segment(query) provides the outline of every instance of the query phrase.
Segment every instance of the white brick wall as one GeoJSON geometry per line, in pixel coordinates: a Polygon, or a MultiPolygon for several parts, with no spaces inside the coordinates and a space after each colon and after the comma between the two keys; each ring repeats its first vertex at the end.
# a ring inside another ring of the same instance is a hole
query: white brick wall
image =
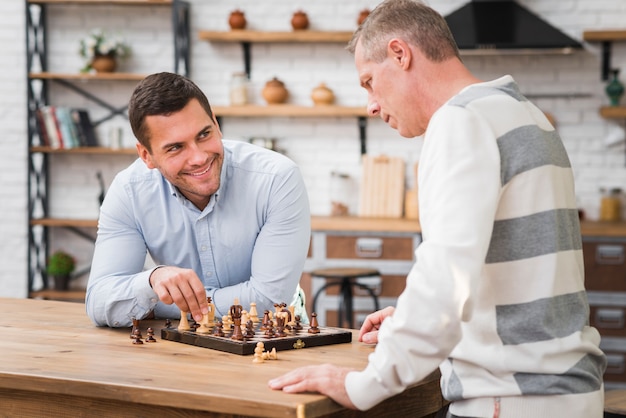
{"type": "MultiPolygon", "coordinates": [[[[466,63],[478,77],[489,79],[508,73],[516,78],[524,92],[529,95],[579,93],[589,97],[535,99],[541,108],[554,114],[574,167],[579,204],[591,219],[597,216],[601,187],[626,186],[626,156],[624,143],[609,147],[603,141],[611,130],[625,127],[624,123],[607,122],[598,116],[598,106],[607,103],[600,77],[599,45],[588,45],[586,51],[572,56],[535,56],[465,57],[466,63]]],[[[0,1],[0,56],[4,57],[0,71],[0,124],[4,132],[0,145],[0,198],[2,214],[0,218],[0,263],[4,266],[0,278],[0,296],[25,297],[27,285],[27,193],[25,21],[23,0],[0,1]]],[[[244,9],[250,28],[262,30],[290,30],[291,13],[300,8],[308,13],[312,28],[326,30],[353,30],[359,10],[376,5],[378,0],[315,1],[271,0],[259,1],[191,0],[191,77],[204,89],[213,105],[228,104],[228,83],[231,73],[243,70],[242,51],[238,45],[197,41],[198,30],[227,30],[228,15],[235,8],[244,9]]],[[[122,70],[146,73],[172,69],[173,50],[170,15],[167,7],[124,7],[57,5],[49,8],[50,27],[49,70],[75,72],[83,65],[77,51],[79,40],[95,27],[122,34],[133,45],[134,55],[122,64],[122,70]]],[[[305,176],[313,214],[327,214],[329,209],[330,171],[341,170],[357,178],[360,172],[358,132],[356,118],[307,119],[291,118],[261,119],[224,118],[222,128],[226,137],[245,140],[253,135],[277,138],[279,146],[300,165],[305,176]]],[[[286,83],[294,103],[309,104],[310,90],[322,81],[333,89],[341,105],[362,105],[366,97],[359,87],[351,56],[339,44],[254,44],[252,48],[252,100],[262,104],[260,92],[266,80],[276,76],[286,83]]],[[[107,185],[116,172],[130,162],[133,157],[53,156],[51,173],[51,216],[97,217],[99,187],[94,172],[102,170],[107,185]]],[[[581,0],[566,2],[555,0],[519,0],[525,5],[578,40],[586,29],[625,28],[626,2],[611,0],[581,0]]],[[[368,152],[405,157],[408,180],[412,162],[418,161],[421,139],[403,139],[379,120],[370,120],[368,124],[368,152]]],[[[77,254],[80,267],[87,269],[93,245],[66,230],[52,230],[51,249],[63,248],[77,254]]],[[[134,82],[109,83],[91,82],[87,88],[117,105],[125,105],[134,82]]],[[[56,105],[92,106],[84,99],[58,85],[52,85],[51,96],[56,105]]],[[[100,139],[106,145],[111,127],[123,127],[125,146],[133,146],[134,141],[125,119],[117,118],[99,128],[100,139]]],[[[446,15],[463,4],[467,0],[431,0],[429,4],[446,15]]],[[[613,65],[622,68],[626,82],[626,47],[625,43],[614,45],[613,65]]],[[[96,119],[104,113],[94,106],[92,113],[96,119]]]]}

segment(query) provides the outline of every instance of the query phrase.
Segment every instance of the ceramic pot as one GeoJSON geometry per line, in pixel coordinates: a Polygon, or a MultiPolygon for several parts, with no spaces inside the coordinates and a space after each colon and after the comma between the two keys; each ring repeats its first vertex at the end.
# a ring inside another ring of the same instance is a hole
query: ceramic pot
{"type": "Polygon", "coordinates": [[[268,81],[265,85],[262,91],[263,98],[265,99],[268,104],[277,104],[284,103],[288,96],[288,91],[285,86],[283,82],[274,77],[273,79],[268,81]]]}
{"type": "Polygon", "coordinates": [[[303,30],[307,29],[309,25],[309,21],[308,17],[306,13],[302,11],[296,11],[293,15],[291,22],[292,28],[295,30],[303,30]]]}
{"type": "Polygon", "coordinates": [[[58,276],[53,276],[54,282],[54,289],[60,291],[65,291],[69,289],[70,276],[68,275],[60,275],[58,276]]]}
{"type": "Polygon", "coordinates": [[[93,68],[96,72],[101,73],[110,73],[115,71],[117,64],[115,57],[111,55],[96,55],[93,59],[91,63],[91,68],[93,68]]]}
{"type": "Polygon", "coordinates": [[[333,91],[326,86],[325,83],[321,83],[313,89],[311,94],[311,98],[315,105],[329,105],[333,103],[335,98],[333,91]]]}
{"type": "Polygon", "coordinates": [[[369,9],[365,9],[360,12],[357,20],[357,24],[360,25],[364,22],[365,19],[369,16],[370,12],[370,10],[369,9]]]}
{"type": "Polygon", "coordinates": [[[240,10],[233,10],[230,15],[228,22],[231,29],[244,29],[246,26],[247,22],[244,14],[245,13],[240,10]]]}

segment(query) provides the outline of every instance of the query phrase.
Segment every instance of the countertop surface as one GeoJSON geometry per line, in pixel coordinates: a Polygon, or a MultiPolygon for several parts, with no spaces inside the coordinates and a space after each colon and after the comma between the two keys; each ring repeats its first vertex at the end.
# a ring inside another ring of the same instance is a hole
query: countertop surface
{"type": "MultiPolygon", "coordinates": [[[[418,220],[414,220],[402,218],[374,218],[351,216],[313,216],[311,225],[313,231],[341,231],[364,232],[386,232],[409,233],[421,233],[421,228],[418,220]]],[[[581,232],[584,237],[626,237],[626,222],[623,221],[617,222],[581,221],[581,232]]]]}

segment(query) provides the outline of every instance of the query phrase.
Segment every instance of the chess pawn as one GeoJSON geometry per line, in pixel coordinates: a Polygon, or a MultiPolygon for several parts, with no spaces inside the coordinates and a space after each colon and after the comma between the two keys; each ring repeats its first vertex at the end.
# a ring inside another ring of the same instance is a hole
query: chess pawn
{"type": "Polygon", "coordinates": [[[262,363],[264,362],[263,358],[264,344],[263,342],[257,342],[256,346],[254,350],[254,356],[253,363],[262,363]]]}
{"type": "Polygon", "coordinates": [[[309,333],[313,334],[317,334],[320,332],[318,323],[317,319],[317,315],[314,311],[311,315],[312,319],[311,320],[310,328],[308,330],[309,333]]]}
{"type": "Polygon", "coordinates": [[[209,326],[209,321],[208,314],[204,314],[203,317],[202,322],[201,320],[200,325],[196,330],[196,332],[200,334],[208,334],[212,331],[211,330],[209,326]]]}
{"type": "Polygon", "coordinates": [[[181,311],[180,316],[180,321],[178,327],[178,331],[187,331],[191,330],[191,327],[188,320],[187,316],[187,312],[181,311]]]}
{"type": "Polygon", "coordinates": [[[134,336],[133,343],[134,344],[143,344],[141,332],[139,329],[135,329],[135,330],[133,333],[133,338],[134,336]]]}
{"type": "Polygon", "coordinates": [[[158,341],[154,338],[154,332],[153,328],[149,327],[147,329],[147,335],[146,342],[150,342],[150,343],[158,341]]]}
{"type": "Polygon", "coordinates": [[[250,305],[249,316],[252,321],[256,324],[259,320],[257,308],[255,302],[251,302],[250,305]]]}
{"type": "Polygon", "coordinates": [[[215,325],[215,306],[213,302],[212,304],[212,299],[211,297],[207,297],[208,307],[209,308],[208,315],[208,326],[210,327],[214,325],[215,325]]]}
{"type": "Polygon", "coordinates": [[[138,321],[137,319],[133,317],[132,320],[132,326],[130,336],[131,340],[133,338],[135,338],[135,330],[139,329],[138,328],[138,321]]]}
{"type": "Polygon", "coordinates": [[[227,315],[225,315],[222,317],[223,329],[225,331],[230,331],[232,322],[230,319],[231,318],[227,315]]]}

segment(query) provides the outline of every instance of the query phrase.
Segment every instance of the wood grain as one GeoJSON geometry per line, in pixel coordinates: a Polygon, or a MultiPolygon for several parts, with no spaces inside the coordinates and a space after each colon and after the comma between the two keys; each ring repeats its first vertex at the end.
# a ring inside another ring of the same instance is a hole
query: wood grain
{"type": "MultiPolygon", "coordinates": [[[[277,417],[372,416],[345,410],[321,394],[287,394],[269,389],[266,381],[299,366],[337,361],[348,367],[359,369],[364,367],[373,348],[359,343],[353,343],[280,352],[278,361],[253,364],[250,356],[241,356],[159,339],[155,344],[132,345],[129,328],[116,329],[95,327],[85,316],[85,304],[31,299],[0,299],[2,343],[0,347],[0,401],[3,413],[22,417],[49,416],[259,416],[277,417]]],[[[409,389],[401,396],[390,399],[380,406],[387,416],[400,416],[411,409],[417,417],[432,413],[443,405],[436,374],[409,389]]],[[[140,328],[144,334],[148,325],[159,331],[163,321],[140,321],[140,328]]]]}

